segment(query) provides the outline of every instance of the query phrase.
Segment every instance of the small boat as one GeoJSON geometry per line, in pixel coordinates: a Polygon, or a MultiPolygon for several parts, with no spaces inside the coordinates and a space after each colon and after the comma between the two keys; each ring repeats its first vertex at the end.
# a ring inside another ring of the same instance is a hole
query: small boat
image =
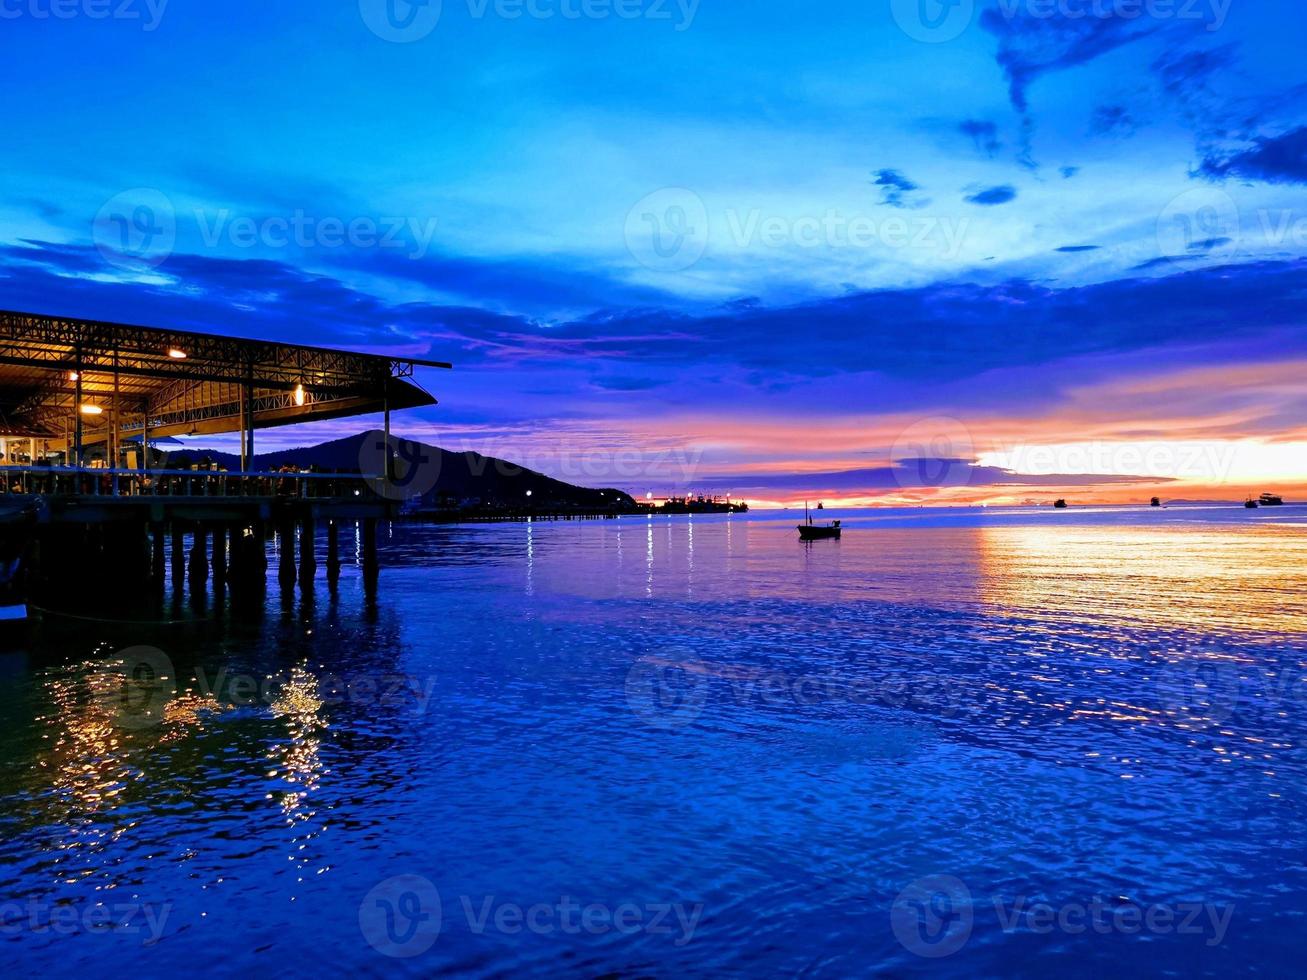
{"type": "Polygon", "coordinates": [[[817,505],[816,509],[820,511],[825,509],[824,508],[824,503],[820,501],[817,505]]]}
{"type": "Polygon", "coordinates": [[[1269,493],[1262,493],[1259,499],[1260,506],[1284,506],[1283,498],[1277,495],[1269,493]]]}
{"type": "Polygon", "coordinates": [[[1151,500],[1150,506],[1154,508],[1161,508],[1161,501],[1159,497],[1153,496],[1151,500]]]}
{"type": "Polygon", "coordinates": [[[1065,499],[1057,499],[1053,505],[1055,509],[1068,509],[1068,504],[1065,499]]]}
{"type": "Polygon", "coordinates": [[[1258,509],[1260,505],[1258,501],[1248,498],[1245,503],[1245,508],[1250,510],[1253,509],[1258,509]]]}
{"type": "Polygon", "coordinates": [[[805,523],[798,526],[800,540],[807,541],[830,539],[841,539],[841,522],[837,520],[827,525],[820,525],[814,524],[805,500],[805,523]]]}

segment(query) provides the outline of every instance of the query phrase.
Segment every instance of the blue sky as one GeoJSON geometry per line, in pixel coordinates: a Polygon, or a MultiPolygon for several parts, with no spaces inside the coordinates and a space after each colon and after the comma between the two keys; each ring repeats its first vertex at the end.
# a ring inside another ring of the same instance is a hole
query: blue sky
{"type": "MultiPolygon", "coordinates": [[[[1306,398],[1291,369],[1304,360],[1301,276],[1307,241],[1307,84],[1298,50],[1307,13],[1289,0],[902,0],[825,4],[636,0],[462,0],[421,7],[385,0],[327,5],[76,0],[55,16],[47,0],[6,0],[0,20],[5,88],[0,305],[426,355],[455,361],[457,371],[425,379],[443,405],[407,419],[407,429],[445,445],[517,456],[579,483],[626,477],[632,489],[738,488],[758,500],[789,498],[795,473],[891,472],[922,425],[978,458],[997,453],[1019,470],[1022,447],[1094,443],[1244,446],[1245,457],[1202,479],[1107,464],[1071,487],[1132,475],[1238,488],[1240,478],[1296,480],[1306,398]],[[623,451],[646,461],[623,470],[612,461],[623,451]]],[[[894,493],[952,499],[1008,484],[976,469],[966,488],[893,486],[894,493]]],[[[850,492],[851,477],[810,489],[880,499],[879,477],[850,492]]],[[[269,432],[265,446],[342,432],[269,432]]]]}

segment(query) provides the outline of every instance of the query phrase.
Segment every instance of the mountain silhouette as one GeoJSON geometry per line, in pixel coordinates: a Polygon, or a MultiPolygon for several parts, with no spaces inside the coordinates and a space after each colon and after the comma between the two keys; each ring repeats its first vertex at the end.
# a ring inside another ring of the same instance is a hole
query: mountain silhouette
{"type": "MultiPolygon", "coordinates": [[[[424,506],[448,505],[477,500],[481,506],[541,510],[551,508],[633,509],[635,501],[625,492],[612,488],[587,488],[564,482],[504,460],[471,452],[458,453],[391,434],[390,446],[396,469],[408,478],[399,485],[412,487],[413,492],[405,496],[420,497],[424,506]]],[[[381,430],[373,430],[320,444],[255,455],[251,470],[271,473],[287,467],[324,472],[380,474],[384,469],[385,436],[381,430]]],[[[201,449],[185,449],[168,454],[167,467],[181,468],[207,460],[234,472],[240,469],[240,455],[201,449]]]]}

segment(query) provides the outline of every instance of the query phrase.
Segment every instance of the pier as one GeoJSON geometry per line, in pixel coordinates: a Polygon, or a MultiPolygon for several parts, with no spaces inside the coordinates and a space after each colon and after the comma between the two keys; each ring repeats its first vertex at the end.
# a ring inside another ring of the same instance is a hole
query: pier
{"type": "Polygon", "coordinates": [[[393,482],[394,448],[389,426],[392,412],[437,403],[413,378],[417,367],[449,368],[447,363],[100,322],[0,311],[0,501],[8,537],[21,536],[26,589],[36,605],[73,614],[100,596],[161,595],[166,582],[195,596],[229,593],[234,600],[262,594],[269,571],[268,541],[276,536],[279,585],[312,594],[321,559],[327,587],[333,589],[341,573],[340,527],[359,535],[359,558],[367,591],[374,596],[379,576],[377,525],[395,515],[403,496],[393,482]],[[361,458],[334,472],[258,472],[253,466],[256,430],[376,412],[385,418],[384,437],[361,458]],[[235,473],[215,468],[167,469],[155,447],[165,436],[238,433],[241,465],[235,473]],[[318,556],[317,529],[326,531],[325,554],[318,556]]]}

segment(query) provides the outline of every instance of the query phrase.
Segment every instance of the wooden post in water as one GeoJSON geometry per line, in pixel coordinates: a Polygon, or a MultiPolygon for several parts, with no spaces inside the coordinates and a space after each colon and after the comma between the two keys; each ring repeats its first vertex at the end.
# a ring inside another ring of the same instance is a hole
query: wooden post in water
{"type": "Polygon", "coordinates": [[[315,539],[315,522],[312,515],[306,515],[302,520],[300,530],[300,559],[299,580],[301,588],[305,593],[311,593],[316,572],[315,539]]]}
{"type": "Polygon", "coordinates": [[[362,521],[363,546],[362,550],[363,572],[365,587],[369,593],[374,592],[379,576],[379,565],[377,553],[377,518],[367,518],[362,521]]]}
{"type": "Polygon", "coordinates": [[[194,527],[189,569],[189,578],[191,590],[193,594],[202,592],[208,580],[209,574],[209,567],[207,551],[207,530],[205,524],[197,522],[194,527]]]}
{"type": "Polygon", "coordinates": [[[278,525],[279,549],[279,558],[278,581],[283,590],[293,589],[296,579],[295,557],[294,553],[295,541],[295,534],[294,523],[288,519],[282,519],[278,525]]]}
{"type": "Polygon", "coordinates": [[[227,528],[225,524],[219,523],[214,525],[213,530],[212,556],[213,576],[215,589],[221,590],[225,585],[227,578],[227,528]]]}
{"type": "Polygon", "coordinates": [[[339,581],[341,566],[339,554],[339,522],[331,518],[328,522],[327,535],[327,548],[326,573],[329,586],[334,589],[339,581]]]}
{"type": "Polygon", "coordinates": [[[174,520],[171,525],[172,549],[172,578],[175,591],[180,589],[185,579],[186,569],[186,556],[184,544],[184,529],[178,521],[174,520]]]}
{"type": "Polygon", "coordinates": [[[165,530],[162,523],[155,523],[152,527],[152,567],[153,587],[157,590],[162,590],[166,577],[166,570],[165,530]]]}

